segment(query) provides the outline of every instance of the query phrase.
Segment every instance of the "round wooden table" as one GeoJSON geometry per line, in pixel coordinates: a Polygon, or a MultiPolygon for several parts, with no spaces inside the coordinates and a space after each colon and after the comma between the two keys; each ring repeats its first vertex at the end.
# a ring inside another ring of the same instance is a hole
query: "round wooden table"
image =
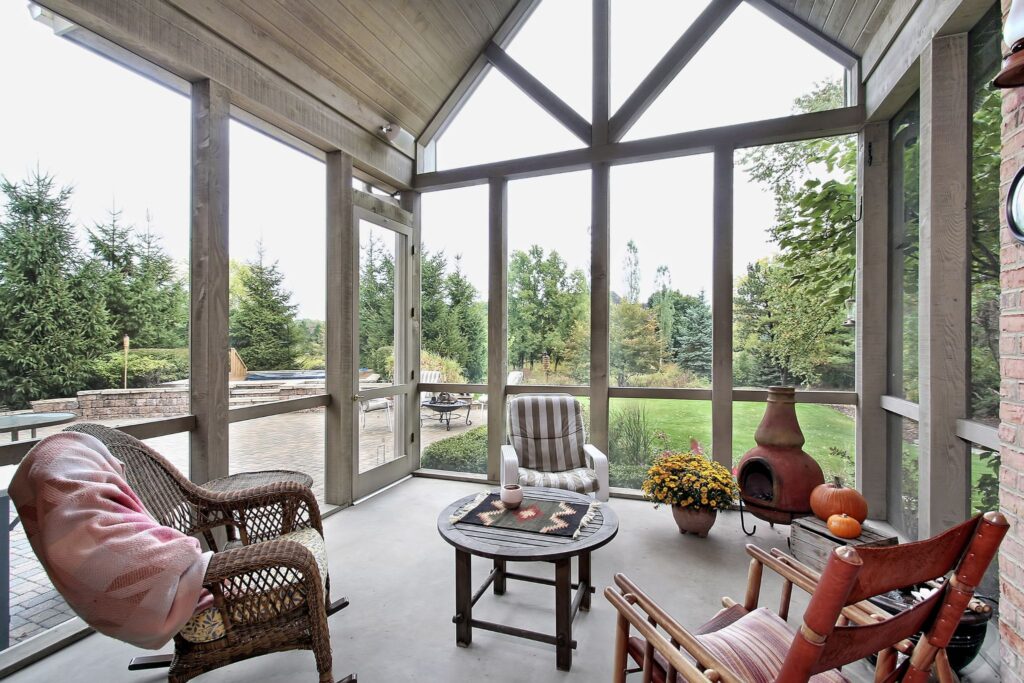
{"type": "MultiPolygon", "coordinates": [[[[439,534],[456,549],[456,612],[454,619],[457,645],[464,647],[471,645],[473,627],[555,645],[557,668],[569,671],[576,642],[572,638],[572,623],[579,610],[589,611],[594,588],[591,583],[591,552],[605,545],[614,538],[618,530],[618,519],[613,509],[603,503],[577,538],[549,535],[526,531],[451,522],[450,518],[455,512],[475,499],[476,493],[452,503],[439,515],[437,523],[439,534]],[[509,579],[555,586],[555,636],[473,619],[472,608],[492,584],[495,595],[503,595],[509,579]],[[552,562],[555,566],[554,580],[513,573],[506,570],[507,562],[537,562],[552,562]],[[493,559],[494,566],[484,583],[473,593],[471,585],[471,555],[493,559]],[[578,556],[578,579],[574,584],[571,579],[571,560],[578,556]]],[[[594,501],[588,496],[560,489],[524,487],[524,494],[528,498],[586,504],[594,501]]]]}
{"type": "Polygon", "coordinates": [[[36,432],[37,428],[63,424],[73,421],[77,417],[74,413],[60,412],[50,412],[46,413],[26,413],[9,415],[0,417],[0,433],[11,432],[11,442],[19,440],[19,432],[23,430],[30,430],[31,438],[36,438],[36,432]]]}

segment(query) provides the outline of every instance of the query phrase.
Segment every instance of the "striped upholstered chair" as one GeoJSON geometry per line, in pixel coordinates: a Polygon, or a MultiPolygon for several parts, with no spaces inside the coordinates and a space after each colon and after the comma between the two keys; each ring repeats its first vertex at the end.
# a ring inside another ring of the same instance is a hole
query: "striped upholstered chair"
{"type": "Polygon", "coordinates": [[[608,462],[606,455],[591,444],[587,444],[580,403],[570,395],[519,395],[509,400],[507,431],[508,444],[502,447],[501,485],[515,484],[566,489],[586,494],[594,494],[598,500],[607,501],[609,495],[608,462]]]}

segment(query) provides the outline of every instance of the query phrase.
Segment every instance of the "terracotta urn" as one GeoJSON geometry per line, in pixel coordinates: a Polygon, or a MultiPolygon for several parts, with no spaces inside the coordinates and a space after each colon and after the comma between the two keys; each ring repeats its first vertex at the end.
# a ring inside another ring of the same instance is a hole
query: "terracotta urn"
{"type": "Polygon", "coordinates": [[[717,518],[717,511],[713,509],[688,507],[684,507],[677,505],[672,505],[672,514],[681,534],[691,533],[705,539],[717,518]]]}
{"type": "Polygon", "coordinates": [[[788,524],[795,518],[811,515],[810,496],[814,488],[824,482],[824,475],[818,463],[802,449],[805,439],[798,422],[795,406],[795,389],[791,387],[770,387],[764,416],[755,433],[756,446],[745,454],[737,468],[737,479],[742,500],[752,514],[769,522],[788,524]]]}

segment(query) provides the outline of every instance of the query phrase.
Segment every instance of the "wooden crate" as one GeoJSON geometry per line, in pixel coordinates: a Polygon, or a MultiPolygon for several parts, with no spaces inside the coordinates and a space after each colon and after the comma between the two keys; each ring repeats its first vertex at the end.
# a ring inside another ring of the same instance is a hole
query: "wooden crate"
{"type": "Polygon", "coordinates": [[[898,537],[887,535],[866,523],[862,525],[862,535],[855,539],[845,539],[835,536],[828,531],[826,523],[814,516],[795,519],[791,526],[790,541],[792,554],[800,561],[820,571],[823,569],[832,550],[839,545],[864,546],[889,546],[898,544],[898,537]]]}

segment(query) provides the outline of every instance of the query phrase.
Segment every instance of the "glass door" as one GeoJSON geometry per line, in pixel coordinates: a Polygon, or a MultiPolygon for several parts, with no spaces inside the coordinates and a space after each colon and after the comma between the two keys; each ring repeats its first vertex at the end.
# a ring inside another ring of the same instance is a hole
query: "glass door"
{"type": "Polygon", "coordinates": [[[356,206],[354,223],[359,232],[358,309],[355,403],[357,424],[356,455],[354,462],[354,494],[357,499],[370,494],[410,474],[414,465],[405,450],[407,420],[416,418],[406,415],[406,398],[413,387],[408,383],[409,371],[408,344],[410,309],[406,304],[408,289],[408,269],[411,228],[356,206]]]}

